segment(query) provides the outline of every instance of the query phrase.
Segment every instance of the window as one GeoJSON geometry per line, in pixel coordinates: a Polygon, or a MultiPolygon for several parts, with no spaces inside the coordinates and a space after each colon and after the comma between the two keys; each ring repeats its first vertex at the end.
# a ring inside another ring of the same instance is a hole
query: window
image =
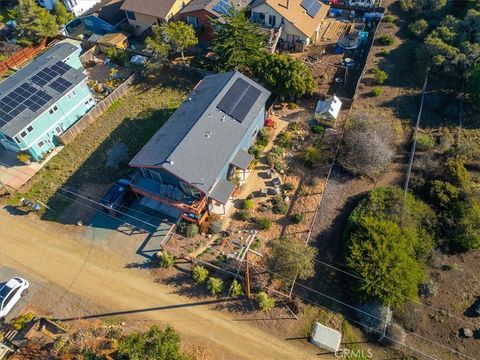
{"type": "Polygon", "coordinates": [[[269,25],[273,27],[277,26],[276,25],[276,16],[274,15],[269,15],[269,25]]]}
{"type": "Polygon", "coordinates": [[[41,140],[38,144],[39,149],[40,148],[44,146],[44,142],[42,141],[41,140]]]}
{"type": "Polygon", "coordinates": [[[15,136],[15,138],[14,138],[17,143],[20,144],[21,142],[19,138],[17,137],[19,136],[15,136]]]}
{"type": "Polygon", "coordinates": [[[126,11],[126,15],[128,19],[132,20],[136,20],[136,17],[134,12],[130,11],[126,11]]]}
{"type": "Polygon", "coordinates": [[[26,128],[28,129],[26,129],[28,133],[29,133],[33,131],[33,127],[30,125],[30,126],[26,128]]]}
{"type": "Polygon", "coordinates": [[[102,24],[102,26],[101,26],[103,30],[109,31],[111,30],[111,26],[106,24],[102,24]]]}
{"type": "Polygon", "coordinates": [[[76,95],[76,92],[74,90],[70,91],[67,95],[67,99],[70,100],[76,95]]]}
{"type": "Polygon", "coordinates": [[[55,113],[58,109],[57,105],[54,105],[53,107],[49,109],[49,114],[51,115],[55,113]]]}
{"type": "Polygon", "coordinates": [[[93,26],[93,22],[91,20],[85,19],[84,20],[84,24],[87,26],[93,26]]]}
{"type": "Polygon", "coordinates": [[[20,135],[23,139],[24,138],[27,136],[27,132],[25,131],[24,131],[20,133],[20,135]]]}
{"type": "Polygon", "coordinates": [[[252,18],[254,22],[258,22],[263,23],[265,22],[265,15],[264,13],[256,12],[252,12],[252,18]]]}
{"type": "Polygon", "coordinates": [[[199,27],[199,25],[198,18],[194,16],[187,16],[186,21],[187,19],[187,24],[188,24],[192,25],[194,29],[198,29],[199,27]]]}
{"type": "Polygon", "coordinates": [[[61,126],[57,126],[59,127],[56,127],[55,132],[56,130],[57,134],[61,134],[62,133],[62,129],[61,126]]]}
{"type": "Polygon", "coordinates": [[[3,302],[3,307],[7,306],[12,300],[13,298],[19,290],[21,288],[17,288],[10,292],[10,293],[5,299],[3,302]]]}

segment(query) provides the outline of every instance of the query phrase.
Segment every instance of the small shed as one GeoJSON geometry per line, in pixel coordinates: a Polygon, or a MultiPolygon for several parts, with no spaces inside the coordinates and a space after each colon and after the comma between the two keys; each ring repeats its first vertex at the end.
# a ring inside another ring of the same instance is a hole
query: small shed
{"type": "Polygon", "coordinates": [[[324,120],[335,121],[337,118],[342,106],[342,102],[334,95],[324,100],[319,100],[316,107],[314,116],[318,121],[319,119],[324,120]]]}
{"type": "Polygon", "coordinates": [[[342,335],[339,331],[335,330],[317,322],[313,326],[312,332],[311,339],[310,338],[311,343],[318,347],[329,350],[330,351],[335,352],[339,351],[340,346],[342,337],[342,335]]]}
{"type": "Polygon", "coordinates": [[[128,41],[127,36],[122,33],[110,33],[100,37],[97,41],[97,43],[101,51],[104,52],[107,48],[111,47],[115,47],[119,49],[126,49],[128,46],[128,41]]]}

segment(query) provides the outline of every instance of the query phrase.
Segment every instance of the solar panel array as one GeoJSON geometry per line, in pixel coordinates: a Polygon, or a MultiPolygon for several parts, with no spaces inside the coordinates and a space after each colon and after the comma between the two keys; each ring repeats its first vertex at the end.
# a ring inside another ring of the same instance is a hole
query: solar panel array
{"type": "Polygon", "coordinates": [[[51,67],[42,69],[42,70],[31,78],[32,82],[39,86],[43,86],[51,81],[55,78],[62,75],[71,68],[66,64],[60,61],[56,63],[51,67]]]}
{"type": "Polygon", "coordinates": [[[217,106],[217,108],[229,115],[238,121],[243,122],[248,113],[260,95],[261,91],[244,80],[239,78],[235,82],[227,92],[217,106]]]}
{"type": "Polygon", "coordinates": [[[72,83],[62,78],[58,78],[49,84],[49,88],[50,87],[54,90],[60,93],[62,93],[69,88],[72,84],[72,83]]]}
{"type": "Polygon", "coordinates": [[[229,14],[230,10],[231,10],[232,6],[231,2],[228,0],[220,0],[213,6],[213,10],[220,14],[225,15],[229,14]]]}
{"type": "MultiPolygon", "coordinates": [[[[26,82],[25,82],[2,98],[0,101],[0,126],[5,125],[25,110],[28,109],[35,113],[53,98],[43,90],[38,89],[26,82]]],[[[72,85],[72,83],[60,77],[67,72],[71,67],[61,61],[59,61],[50,67],[45,68],[30,78],[31,82],[37,86],[42,87],[48,83],[51,88],[62,93],[72,85]]]]}
{"type": "Polygon", "coordinates": [[[319,1],[317,0],[303,0],[301,4],[301,5],[306,11],[308,15],[312,17],[312,18],[316,16],[321,7],[321,5],[319,1]]]}

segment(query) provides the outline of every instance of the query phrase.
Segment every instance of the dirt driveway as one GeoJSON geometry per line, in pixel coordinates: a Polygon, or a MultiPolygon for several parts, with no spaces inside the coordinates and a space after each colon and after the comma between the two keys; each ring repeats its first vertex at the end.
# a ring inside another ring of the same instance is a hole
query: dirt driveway
{"type": "MultiPolygon", "coordinates": [[[[213,311],[211,302],[196,302],[172,293],[172,288],[154,283],[145,270],[125,268],[126,260],[117,252],[109,250],[109,244],[99,243],[81,237],[82,231],[74,226],[63,226],[38,220],[29,216],[11,216],[1,209],[0,214],[0,265],[18,270],[28,278],[47,286],[49,281],[54,284],[57,297],[64,299],[71,293],[87,298],[100,307],[108,309],[109,314],[99,313],[98,307],[88,309],[83,315],[94,318],[100,315],[109,315],[132,316],[137,320],[158,321],[171,324],[187,339],[196,339],[210,343],[221,355],[215,358],[236,359],[316,359],[316,348],[298,347],[294,343],[281,340],[249,325],[247,321],[236,321],[231,314],[213,311]]],[[[52,315],[58,312],[52,304],[52,315]]]]}

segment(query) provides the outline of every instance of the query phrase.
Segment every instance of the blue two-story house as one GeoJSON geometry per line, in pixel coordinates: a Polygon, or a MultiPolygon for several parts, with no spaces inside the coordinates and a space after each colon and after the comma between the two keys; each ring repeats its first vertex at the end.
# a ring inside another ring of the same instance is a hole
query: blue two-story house
{"type": "Polygon", "coordinates": [[[95,105],[95,101],[87,84],[87,77],[84,73],[79,57],[81,49],[69,42],[64,42],[56,45],[39,56],[26,66],[0,83],[0,143],[4,148],[17,152],[23,151],[28,153],[34,161],[39,161],[57,145],[56,135],[60,135],[81,118],[91,107],[95,105]]]}
{"type": "Polygon", "coordinates": [[[121,25],[125,23],[127,19],[124,11],[120,9],[124,1],[125,0],[104,0],[93,6],[93,7],[77,18],[73,20],[66,25],[66,29],[69,34],[75,31],[75,29],[78,25],[83,24],[85,30],[102,35],[109,33],[119,32],[121,29],[121,25]]]}
{"type": "Polygon", "coordinates": [[[265,120],[265,104],[271,93],[239,72],[229,72],[221,74],[208,75],[198,84],[188,98],[130,162],[130,167],[139,168],[131,183],[131,188],[136,193],[145,197],[141,200],[147,205],[175,218],[182,218],[188,221],[202,223],[209,212],[223,215],[231,204],[231,197],[239,181],[244,178],[253,158],[248,152],[265,120]]]}

